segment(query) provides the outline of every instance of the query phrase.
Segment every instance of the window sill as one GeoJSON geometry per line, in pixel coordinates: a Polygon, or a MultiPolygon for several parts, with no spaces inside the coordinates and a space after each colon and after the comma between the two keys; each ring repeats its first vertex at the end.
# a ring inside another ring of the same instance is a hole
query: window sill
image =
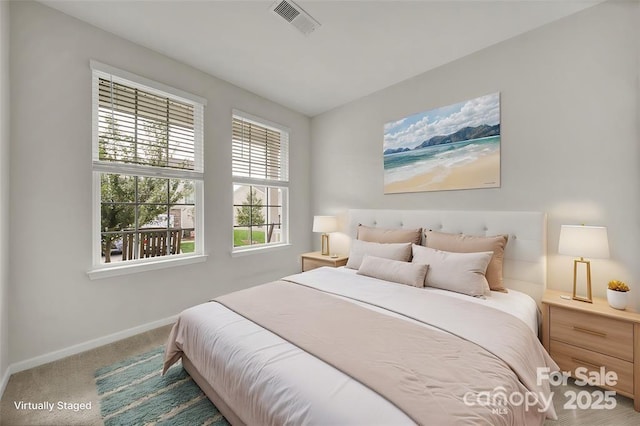
{"type": "Polygon", "coordinates": [[[231,254],[232,257],[237,257],[255,254],[262,253],[269,251],[279,250],[291,247],[291,243],[285,243],[281,244],[276,244],[265,246],[237,249],[232,249],[231,254]]]}
{"type": "Polygon", "coordinates": [[[172,267],[205,262],[209,256],[206,255],[190,255],[192,256],[179,257],[175,257],[168,259],[157,260],[149,262],[139,263],[134,263],[123,265],[104,267],[97,267],[87,272],[87,274],[91,280],[100,279],[131,274],[153,270],[168,268],[172,267]]]}

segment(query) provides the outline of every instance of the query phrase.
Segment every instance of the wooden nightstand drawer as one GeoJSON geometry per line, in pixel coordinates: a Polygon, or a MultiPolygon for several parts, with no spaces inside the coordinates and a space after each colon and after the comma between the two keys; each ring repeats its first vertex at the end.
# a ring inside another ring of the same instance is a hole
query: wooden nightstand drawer
{"type": "Polygon", "coordinates": [[[595,372],[602,366],[608,371],[615,371],[618,377],[618,384],[611,389],[634,399],[634,409],[640,412],[640,313],[630,310],[619,310],[611,308],[605,299],[593,297],[593,303],[586,303],[574,300],[564,292],[546,289],[542,301],[543,322],[542,327],[542,339],[544,346],[562,370],[571,371],[574,375],[576,367],[585,367],[595,372]]]}
{"type": "Polygon", "coordinates": [[[631,323],[601,316],[596,316],[588,313],[551,306],[550,311],[550,320],[553,325],[550,330],[550,339],[568,343],[575,346],[633,362],[633,324],[631,323]]]}
{"type": "Polygon", "coordinates": [[[345,266],[348,260],[348,256],[341,256],[343,255],[332,257],[323,255],[319,252],[314,252],[310,253],[306,253],[301,255],[302,270],[303,272],[318,268],[324,266],[335,267],[345,266]]]}
{"type": "Polygon", "coordinates": [[[328,266],[327,262],[322,261],[314,259],[307,258],[303,258],[303,271],[307,271],[318,268],[324,266],[328,266]]]}
{"type": "Polygon", "coordinates": [[[633,363],[622,360],[618,358],[605,355],[553,340],[550,341],[550,355],[556,362],[562,371],[569,371],[573,374],[577,367],[585,367],[592,371],[599,371],[599,367],[605,367],[606,371],[612,371],[616,373],[618,377],[617,385],[611,389],[618,391],[626,396],[633,397],[633,363]]]}

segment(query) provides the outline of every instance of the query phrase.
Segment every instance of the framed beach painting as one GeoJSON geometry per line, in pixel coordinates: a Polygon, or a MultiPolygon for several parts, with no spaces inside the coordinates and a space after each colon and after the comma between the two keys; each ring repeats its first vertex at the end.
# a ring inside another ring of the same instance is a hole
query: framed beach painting
{"type": "Polygon", "coordinates": [[[383,149],[384,167],[384,194],[411,192],[490,188],[500,187],[500,93],[494,93],[451,105],[416,114],[385,124],[383,149]]]}

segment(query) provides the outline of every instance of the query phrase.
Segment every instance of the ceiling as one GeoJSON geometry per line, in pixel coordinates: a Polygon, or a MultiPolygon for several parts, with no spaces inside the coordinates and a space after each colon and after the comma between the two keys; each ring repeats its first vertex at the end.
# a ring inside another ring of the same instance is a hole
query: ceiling
{"type": "Polygon", "coordinates": [[[273,1],[126,1],[118,0],[76,1],[44,0],[42,3],[141,45],[161,53],[309,116],[316,115],[477,51],[598,3],[603,0],[529,0],[357,1],[297,1],[299,5],[322,25],[306,37],[280,17],[269,12],[273,1]]]}

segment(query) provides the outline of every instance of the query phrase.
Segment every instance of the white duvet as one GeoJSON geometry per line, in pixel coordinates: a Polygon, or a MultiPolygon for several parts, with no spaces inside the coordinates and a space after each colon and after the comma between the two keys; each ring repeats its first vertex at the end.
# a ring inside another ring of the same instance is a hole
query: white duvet
{"type": "MultiPolygon", "coordinates": [[[[404,413],[381,396],[339,371],[217,303],[206,303],[186,310],[179,316],[184,337],[179,342],[181,349],[222,398],[247,425],[299,425],[304,424],[327,425],[392,425],[415,424],[404,413]]],[[[527,295],[511,290],[508,294],[492,292],[492,296],[485,299],[476,299],[468,296],[430,288],[423,289],[397,284],[359,275],[346,268],[320,268],[315,270],[285,278],[318,288],[331,293],[337,293],[373,301],[393,298],[394,294],[410,295],[414,292],[434,291],[455,298],[462,298],[506,312],[521,320],[537,334],[538,316],[536,303],[527,295]]],[[[354,302],[366,307],[395,316],[400,316],[362,302],[354,302]]],[[[404,303],[411,298],[401,297],[404,303]]]]}
{"type": "Polygon", "coordinates": [[[333,291],[342,292],[347,286],[355,288],[355,294],[375,293],[380,296],[385,295],[389,292],[410,292],[414,291],[433,292],[491,307],[512,315],[522,321],[537,335],[539,326],[539,312],[536,302],[527,294],[510,289],[508,293],[492,291],[490,297],[482,298],[471,297],[467,295],[430,287],[415,289],[409,286],[402,286],[408,289],[398,288],[399,284],[391,283],[381,280],[356,274],[357,270],[342,267],[337,269],[325,267],[317,269],[304,273],[292,275],[284,278],[284,280],[291,280],[322,289],[326,291],[333,291]]]}

